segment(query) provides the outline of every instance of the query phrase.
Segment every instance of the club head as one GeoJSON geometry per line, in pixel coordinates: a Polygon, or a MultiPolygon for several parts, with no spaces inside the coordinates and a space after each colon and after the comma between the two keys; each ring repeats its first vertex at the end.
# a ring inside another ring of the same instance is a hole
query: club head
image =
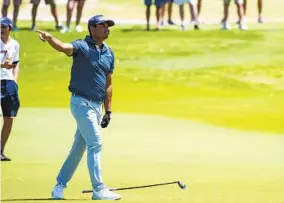
{"type": "Polygon", "coordinates": [[[180,181],[177,181],[178,186],[182,189],[186,189],[186,184],[180,181]]]}

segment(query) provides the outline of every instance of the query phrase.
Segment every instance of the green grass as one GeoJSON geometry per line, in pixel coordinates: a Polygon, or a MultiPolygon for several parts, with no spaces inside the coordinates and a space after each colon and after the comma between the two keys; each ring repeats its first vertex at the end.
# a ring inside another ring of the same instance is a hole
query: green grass
{"type": "MultiPolygon", "coordinates": [[[[168,186],[136,190],[122,191],[123,202],[130,203],[143,203],[147,202],[164,203],[186,203],[190,202],[207,203],[270,203],[283,203],[284,171],[284,137],[255,133],[247,133],[224,129],[218,129],[183,120],[156,116],[141,116],[115,113],[109,128],[101,130],[103,135],[102,169],[105,183],[110,187],[124,187],[158,183],[167,181],[182,180],[187,184],[188,189],[183,191],[176,186],[168,186]]],[[[68,109],[41,108],[22,108],[20,114],[15,123],[15,127],[6,149],[6,154],[12,158],[12,162],[1,163],[1,198],[3,202],[55,202],[47,201],[59,170],[70,149],[76,125],[68,109]]],[[[85,202],[91,198],[91,194],[81,194],[82,189],[91,189],[87,168],[86,157],[84,157],[74,176],[65,192],[66,202],[85,202]]]]}
{"type": "MultiPolygon", "coordinates": [[[[219,26],[204,26],[201,32],[170,30],[159,32],[144,32],[142,27],[133,26],[133,32],[130,26],[114,28],[108,42],[115,50],[117,62],[114,77],[114,87],[113,118],[109,128],[102,130],[104,149],[102,155],[102,168],[105,182],[110,187],[123,187],[157,183],[166,181],[183,180],[189,188],[183,192],[174,186],[169,186],[121,192],[125,203],[189,203],[283,203],[284,157],[284,137],[271,134],[276,133],[283,135],[284,103],[283,39],[284,26],[276,23],[267,25],[250,25],[250,31],[246,32],[233,31],[229,32],[219,31],[219,26]],[[216,125],[223,128],[217,128],[211,125],[216,125]],[[249,133],[242,130],[255,131],[249,133]],[[227,127],[241,130],[232,130],[227,127]]],[[[36,32],[22,31],[15,34],[21,45],[21,66],[19,84],[22,107],[17,118],[5,152],[12,158],[12,162],[1,163],[1,201],[6,202],[56,202],[48,200],[58,172],[70,149],[76,125],[68,108],[70,94],[67,89],[70,73],[71,59],[54,51],[46,44],[39,41],[36,32]]],[[[91,189],[85,156],[76,173],[65,192],[66,202],[84,202],[90,199],[90,195],[81,194],[82,189],[91,189]]],[[[72,33],[67,35],[51,32],[65,42],[83,37],[83,34],[72,33]]],[[[53,23],[39,23],[40,28],[53,29],[53,23]]],[[[129,9],[137,16],[138,3],[129,9]]],[[[267,4],[267,8],[278,5],[275,2],[267,4]]],[[[30,22],[21,22],[21,25],[29,27],[30,22]]],[[[128,12],[119,12],[115,15],[121,15],[128,12]]],[[[278,16],[276,11],[270,16],[278,16]]],[[[113,0],[113,5],[119,1],[113,0]]],[[[212,9],[211,14],[216,11],[212,9]]]]}
{"type": "MultiPolygon", "coordinates": [[[[251,25],[251,31],[241,32],[237,30],[229,32],[220,31],[217,26],[210,26],[200,32],[181,32],[177,30],[166,30],[159,32],[144,32],[141,27],[120,27],[113,29],[108,43],[112,46],[116,54],[116,67],[114,77],[114,94],[113,111],[118,112],[123,112],[153,114],[158,114],[195,120],[211,124],[245,130],[250,130],[277,133],[283,133],[284,105],[283,83],[284,79],[283,64],[283,46],[282,46],[284,26],[274,24],[261,27],[257,25],[251,25]]],[[[67,88],[68,84],[72,59],[54,51],[46,44],[39,40],[36,33],[28,31],[23,31],[15,34],[21,45],[21,68],[19,84],[22,106],[31,107],[67,107],[70,95],[67,88]]],[[[52,32],[57,37],[66,42],[84,37],[84,34],[80,35],[75,33],[64,35],[52,32]]],[[[51,28],[52,24],[40,24],[47,29],[51,28]]]]}

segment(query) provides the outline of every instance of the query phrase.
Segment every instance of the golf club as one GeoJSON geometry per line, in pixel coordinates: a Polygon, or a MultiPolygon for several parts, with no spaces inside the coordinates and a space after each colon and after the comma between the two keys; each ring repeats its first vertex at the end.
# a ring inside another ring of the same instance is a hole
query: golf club
{"type": "MultiPolygon", "coordinates": [[[[178,184],[178,186],[182,189],[186,189],[186,184],[180,181],[175,181],[171,182],[163,183],[155,184],[140,186],[125,187],[123,188],[111,188],[110,191],[126,190],[134,189],[138,189],[143,188],[152,187],[166,185],[174,184],[178,184]]],[[[91,193],[94,191],[92,190],[83,190],[82,193],[91,193]]]]}

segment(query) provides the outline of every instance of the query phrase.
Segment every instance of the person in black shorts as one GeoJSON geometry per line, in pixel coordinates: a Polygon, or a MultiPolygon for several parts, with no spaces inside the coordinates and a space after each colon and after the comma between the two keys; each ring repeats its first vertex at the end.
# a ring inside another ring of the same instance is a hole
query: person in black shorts
{"type": "Polygon", "coordinates": [[[4,122],[3,123],[1,134],[1,161],[11,161],[11,159],[4,155],[4,149],[11,132],[13,123],[14,117],[16,117],[20,106],[20,103],[18,93],[18,87],[17,82],[19,67],[19,43],[15,40],[10,37],[10,33],[13,28],[12,22],[9,18],[5,17],[1,19],[1,54],[0,52],[1,67],[0,71],[1,71],[0,77],[1,81],[1,106],[3,118],[4,122]]]}

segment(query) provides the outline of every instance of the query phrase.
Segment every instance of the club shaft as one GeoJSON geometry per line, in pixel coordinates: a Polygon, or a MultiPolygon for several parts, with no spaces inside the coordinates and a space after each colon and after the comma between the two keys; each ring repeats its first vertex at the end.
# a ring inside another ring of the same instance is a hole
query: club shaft
{"type": "MultiPolygon", "coordinates": [[[[179,181],[176,181],[172,182],[162,183],[149,185],[139,186],[128,187],[120,188],[115,188],[109,190],[113,191],[126,190],[134,189],[137,189],[151,187],[166,185],[173,184],[175,184],[179,181]]],[[[83,190],[82,193],[89,193],[93,192],[93,190],[83,190]]]]}

